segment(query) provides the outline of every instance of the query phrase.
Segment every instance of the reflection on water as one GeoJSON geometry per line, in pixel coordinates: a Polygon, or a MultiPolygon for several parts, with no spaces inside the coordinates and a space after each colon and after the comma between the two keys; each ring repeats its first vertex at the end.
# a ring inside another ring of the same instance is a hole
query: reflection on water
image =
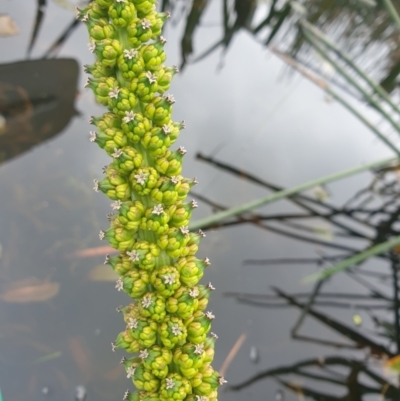
{"type": "MultiPolygon", "coordinates": [[[[114,275],[101,264],[110,249],[99,244],[97,234],[104,225],[109,206],[106,200],[95,196],[90,186],[104,162],[86,138],[88,116],[99,112],[88,95],[77,96],[79,66],[88,62],[86,30],[81,30],[70,12],[57,6],[21,11],[22,0],[10,3],[8,12],[18,20],[22,35],[0,45],[9,46],[7,56],[37,49],[43,53],[64,51],[68,58],[18,61],[0,65],[0,161],[10,160],[0,166],[0,387],[4,400],[121,400],[127,384],[122,366],[117,363],[121,355],[112,354],[110,344],[122,326],[114,307],[128,301],[114,290],[114,275]],[[33,32],[23,31],[35,20],[33,32]],[[53,141],[43,142],[59,134],[53,141]]],[[[291,197],[288,202],[209,227],[203,250],[218,268],[211,268],[207,276],[219,290],[212,306],[218,318],[214,327],[220,338],[217,349],[217,364],[226,370],[231,387],[220,395],[221,400],[292,400],[340,401],[399,400],[400,394],[396,374],[390,373],[400,352],[398,285],[399,247],[331,280],[317,283],[310,291],[299,285],[299,279],[317,268],[328,266],[399,234],[399,166],[378,171],[348,186],[342,184],[291,197]]],[[[257,160],[243,149],[254,131],[246,126],[237,146],[220,156],[207,156],[221,143],[226,144],[227,119],[233,120],[231,103],[235,79],[224,80],[223,70],[217,80],[212,70],[195,70],[219,88],[211,100],[199,75],[189,75],[197,67],[187,64],[185,75],[176,83],[176,99],[185,99],[188,86],[199,102],[211,108],[208,112],[183,104],[176,112],[193,116],[194,126],[185,146],[198,156],[188,161],[186,170],[200,174],[205,183],[193,196],[209,207],[204,214],[225,208],[224,202],[234,202],[278,190],[297,177],[299,154],[312,155],[311,145],[295,146],[296,116],[287,104],[282,111],[290,130],[289,143],[275,161],[257,160]],[[209,122],[225,129],[211,131],[209,122]],[[283,160],[293,160],[293,164],[279,164],[283,160]],[[224,94],[224,102],[219,102],[219,93],[224,94]],[[208,128],[202,133],[204,120],[208,128]]],[[[291,24],[303,12],[318,26],[338,27],[350,53],[382,42],[396,50],[370,62],[387,90],[395,89],[398,66],[398,35],[381,2],[360,1],[340,3],[329,1],[270,1],[267,5],[247,0],[239,1],[222,3],[223,36],[205,35],[212,48],[248,49],[232,40],[245,30],[265,43],[280,39],[295,58],[305,46],[291,24]]],[[[184,34],[179,45],[183,64],[197,57],[194,39],[207,12],[215,19],[215,3],[204,1],[183,2],[164,0],[160,6],[171,10],[184,34]]],[[[265,110],[253,108],[250,119],[242,111],[255,97],[266,103],[277,100],[275,91],[264,92],[259,75],[252,77],[247,59],[238,56],[235,63],[248,73],[240,78],[253,89],[239,105],[235,121],[263,119],[265,110]]],[[[342,154],[354,154],[344,134],[339,144],[328,144],[342,154]]],[[[318,139],[322,133],[313,130],[317,120],[310,119],[307,128],[318,139]]],[[[280,128],[272,141],[277,147],[285,132],[280,128]]],[[[326,105],[320,103],[306,112],[319,114],[326,105]]],[[[176,31],[168,32],[170,42],[179,43],[176,31]]],[[[266,138],[259,138],[258,149],[268,149],[266,138]]],[[[342,114],[342,125],[350,124],[349,116],[342,114]]],[[[376,158],[374,145],[370,154],[366,156],[376,158]]],[[[308,86],[300,96],[307,98],[308,86]]],[[[346,160],[339,160],[333,169],[346,160]]],[[[312,164],[312,171],[320,168],[312,164]]]]}

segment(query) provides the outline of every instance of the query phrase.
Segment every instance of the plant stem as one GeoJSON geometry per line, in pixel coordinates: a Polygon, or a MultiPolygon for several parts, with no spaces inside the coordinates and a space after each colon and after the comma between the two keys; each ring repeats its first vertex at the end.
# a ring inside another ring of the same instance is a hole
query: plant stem
{"type": "Polygon", "coordinates": [[[390,15],[397,26],[397,27],[400,31],[400,17],[392,3],[391,0],[383,0],[383,2],[387,9],[390,15]]]}
{"type": "Polygon", "coordinates": [[[377,168],[389,164],[398,160],[398,157],[392,157],[355,167],[310,181],[269,195],[265,197],[251,201],[246,203],[215,214],[206,218],[195,221],[190,225],[190,229],[193,230],[216,223],[224,219],[242,214],[248,211],[278,200],[314,187],[338,180],[370,169],[377,168]]]}

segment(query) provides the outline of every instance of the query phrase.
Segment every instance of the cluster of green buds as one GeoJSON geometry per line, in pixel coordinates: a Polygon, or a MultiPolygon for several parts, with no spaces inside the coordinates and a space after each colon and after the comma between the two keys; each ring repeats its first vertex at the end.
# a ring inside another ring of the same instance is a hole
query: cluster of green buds
{"type": "Polygon", "coordinates": [[[168,13],[157,12],[155,0],[94,0],[84,9],[78,11],[78,18],[86,24],[90,35],[89,49],[96,57],[94,64],[86,66],[86,71],[92,75],[85,85],[93,90],[97,101],[108,108],[108,112],[90,121],[96,128],[90,134],[90,141],[97,143],[113,160],[104,169],[104,178],[95,182],[94,190],[103,192],[114,201],[111,205],[113,213],[109,214],[110,228],[100,232],[100,238],[108,241],[121,254],[111,257],[107,256],[105,263],[110,265],[119,276],[116,288],[127,293],[134,301],[127,306],[116,308],[123,314],[126,327],[112,344],[113,350],[119,348],[136,355],[122,359],[128,378],[132,379],[137,391],[125,393],[124,399],[134,401],[216,401],[218,387],[226,382],[211,366],[214,355],[214,344],[217,336],[210,332],[213,313],[207,310],[208,298],[214,286],[198,284],[210,260],[196,258],[200,239],[205,236],[202,231],[190,232],[188,227],[192,212],[197,206],[196,200],[186,201],[189,191],[198,182],[181,176],[182,161],[186,151],[183,147],[173,150],[168,149],[174,144],[185,124],[172,121],[171,114],[174,97],[167,92],[177,68],[163,66],[166,59],[164,48],[166,41],[160,34],[168,13]]]}

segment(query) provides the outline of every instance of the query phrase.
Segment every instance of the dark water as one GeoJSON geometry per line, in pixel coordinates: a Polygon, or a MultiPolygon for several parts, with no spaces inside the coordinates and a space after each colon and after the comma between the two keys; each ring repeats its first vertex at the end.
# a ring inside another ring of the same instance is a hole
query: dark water
{"type": "MultiPolygon", "coordinates": [[[[1,12],[12,15],[20,29],[20,34],[0,40],[0,74],[2,112],[8,123],[7,137],[1,135],[3,163],[0,167],[0,246],[0,282],[3,296],[0,305],[0,386],[4,401],[33,400],[72,400],[77,386],[85,386],[88,400],[119,400],[130,385],[119,362],[122,354],[111,352],[110,344],[123,327],[121,316],[114,311],[117,306],[129,302],[128,298],[115,290],[113,281],[92,281],[90,272],[103,263],[104,255],[86,258],[70,257],[75,251],[105,245],[97,239],[99,230],[106,227],[110,201],[92,190],[92,180],[101,176],[101,167],[108,163],[107,155],[88,141],[89,117],[103,112],[83,86],[86,79],[82,65],[91,62],[92,56],[87,49],[87,34],[84,26],[79,26],[56,54],[60,60],[37,61],[74,18],[74,13],[52,2],[48,3],[44,20],[29,62],[26,53],[35,19],[36,3],[28,0],[3,1],[1,12]],[[13,282],[27,289],[42,286],[49,299],[38,302],[15,303],[3,297],[13,282]],[[14,86],[5,91],[5,82],[14,86]]],[[[218,72],[219,55],[215,54],[195,65],[190,65],[175,79],[172,90],[176,99],[174,118],[188,124],[179,141],[188,150],[183,175],[198,177],[196,192],[222,205],[231,206],[268,194],[265,189],[196,159],[197,152],[208,155],[282,187],[289,187],[330,173],[389,156],[390,152],[362,125],[338,104],[328,100],[320,90],[304,79],[283,74],[284,65],[245,33],[238,34],[224,60],[224,68],[218,72]]],[[[301,313],[298,308],[268,308],[242,304],[224,294],[228,292],[272,294],[271,287],[276,287],[288,294],[311,291],[314,286],[302,284],[300,279],[316,270],[313,264],[296,265],[282,264],[247,266],[242,263],[247,259],[312,258],[332,252],[319,244],[304,242],[261,229],[250,223],[232,227],[208,230],[199,255],[210,257],[212,264],[205,277],[217,288],[211,300],[211,308],[216,316],[213,329],[219,336],[214,366],[219,369],[235,343],[241,338],[241,346],[225,373],[230,385],[235,385],[260,372],[310,359],[322,360],[333,356],[368,362],[368,367],[384,380],[378,385],[365,372],[360,379],[366,386],[377,386],[377,392],[364,396],[355,393],[333,381],[315,380],[288,369],[290,374],[279,376],[279,372],[240,391],[221,391],[220,400],[339,400],[358,401],[383,400],[386,380],[396,385],[396,377],[385,374],[381,355],[369,360],[368,347],[351,351],[311,342],[292,341],[290,331],[301,313]],[[308,397],[306,388],[331,396],[308,397]]],[[[376,336],[372,315],[354,307],[339,309],[331,305],[321,310],[358,333],[363,333],[386,346],[387,340],[376,336]],[[356,326],[353,321],[355,315],[362,317],[362,326],[356,326]]],[[[329,203],[340,205],[373,180],[369,172],[329,185],[329,203]]],[[[333,342],[352,343],[326,324],[307,318],[301,330],[302,334],[333,342]]],[[[324,284],[324,291],[367,294],[365,287],[343,274],[324,284]]],[[[183,24],[167,28],[169,65],[180,63],[179,45],[183,24]]],[[[304,222],[310,229],[312,238],[331,242],[334,229],[328,222],[309,219],[304,222]]],[[[261,214],[299,213],[299,209],[286,200],[260,209],[261,214]]],[[[204,49],[219,37],[220,28],[209,26],[195,45],[204,49]]],[[[340,363],[330,368],[337,381],[353,383],[346,366],[340,363]]],[[[390,273],[386,261],[370,260],[365,267],[390,273]]],[[[389,296],[393,293],[390,283],[376,280],[372,285],[389,296]]],[[[219,4],[214,4],[207,10],[207,21],[215,22],[220,12],[219,4]]],[[[207,217],[213,210],[200,201],[195,218],[207,217]]],[[[373,315],[394,322],[391,311],[377,310],[373,315]]],[[[362,248],[363,241],[343,238],[341,244],[362,248]]]]}

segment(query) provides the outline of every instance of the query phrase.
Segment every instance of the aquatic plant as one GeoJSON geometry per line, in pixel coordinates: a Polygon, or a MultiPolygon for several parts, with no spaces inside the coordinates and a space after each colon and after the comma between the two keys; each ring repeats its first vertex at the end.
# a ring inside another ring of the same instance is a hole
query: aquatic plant
{"type": "Polygon", "coordinates": [[[136,355],[121,361],[138,391],[125,393],[124,400],[151,401],[212,401],[217,400],[217,388],[226,382],[212,367],[216,335],[210,332],[213,313],[206,310],[213,285],[198,285],[209,263],[209,258],[197,259],[196,255],[201,238],[205,236],[202,231],[190,232],[188,227],[192,212],[197,206],[196,201],[186,202],[187,195],[197,180],[184,178],[181,174],[183,157],[187,151],[182,147],[175,150],[169,149],[176,141],[185,123],[172,121],[171,116],[174,97],[167,93],[173,77],[179,70],[175,67],[167,67],[163,64],[166,59],[164,48],[166,41],[161,35],[164,22],[169,17],[168,13],[156,12],[156,0],[95,0],[84,9],[78,11],[78,18],[87,24],[90,37],[89,50],[96,55],[96,63],[84,67],[92,76],[86,84],[94,93],[97,101],[108,108],[108,112],[90,120],[97,130],[90,133],[90,140],[98,144],[113,160],[103,171],[106,177],[99,181],[95,180],[95,191],[101,191],[114,201],[111,205],[114,212],[108,215],[110,227],[100,233],[100,239],[105,239],[121,253],[117,256],[107,257],[106,262],[120,275],[115,288],[126,293],[136,301],[117,310],[123,314],[126,327],[112,344],[113,350],[119,348],[136,355]]]}

